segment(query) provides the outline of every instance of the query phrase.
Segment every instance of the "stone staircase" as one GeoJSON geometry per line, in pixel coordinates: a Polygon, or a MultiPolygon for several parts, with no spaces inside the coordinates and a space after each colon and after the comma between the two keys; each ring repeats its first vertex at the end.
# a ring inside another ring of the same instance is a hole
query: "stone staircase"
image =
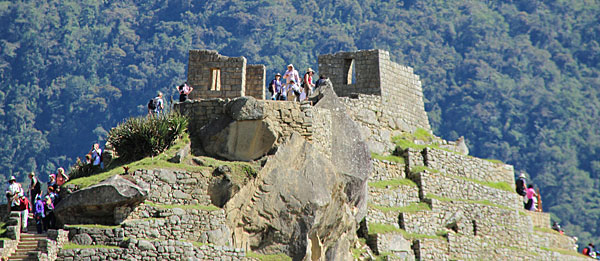
{"type": "Polygon", "coordinates": [[[12,254],[9,258],[9,260],[36,260],[35,256],[37,256],[35,253],[39,251],[38,246],[39,241],[47,238],[46,234],[37,234],[36,226],[35,221],[32,214],[29,214],[28,221],[28,232],[22,232],[20,235],[20,239],[18,243],[16,252],[12,254]]]}

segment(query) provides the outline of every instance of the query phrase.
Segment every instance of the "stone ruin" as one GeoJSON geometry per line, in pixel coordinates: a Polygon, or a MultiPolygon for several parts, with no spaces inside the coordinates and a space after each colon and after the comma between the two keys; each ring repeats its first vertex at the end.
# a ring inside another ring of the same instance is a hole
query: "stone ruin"
{"type": "Polygon", "coordinates": [[[115,209],[114,218],[120,223],[118,227],[98,228],[73,225],[66,226],[69,241],[85,245],[121,246],[115,249],[89,248],[62,250],[56,254],[60,260],[81,260],[88,258],[153,260],[157,259],[252,260],[247,250],[266,254],[283,253],[295,260],[372,260],[377,255],[393,260],[586,260],[572,251],[576,240],[550,231],[549,214],[522,211],[522,199],[515,193],[492,185],[496,183],[509,184],[514,191],[514,171],[512,166],[464,155],[453,150],[450,142],[442,144],[444,149],[429,147],[396,151],[400,161],[371,159],[369,152],[388,153],[395,148],[390,137],[420,129],[431,132],[424,106],[420,79],[412,69],[390,61],[388,52],[379,50],[344,52],[319,56],[319,71],[331,80],[311,98],[315,104],[264,100],[265,66],[247,66],[245,57],[228,58],[213,51],[192,50],[189,55],[188,82],[195,87],[188,102],[175,104],[175,109],[188,116],[191,147],[183,148],[174,158],[215,169],[198,172],[167,169],[135,170],[128,178],[149,191],[143,203],[125,210],[115,209]],[[261,168],[253,179],[240,182],[227,166],[214,166],[208,161],[195,157],[190,159],[190,150],[198,154],[224,159],[234,165],[234,160],[258,161],[261,168]],[[366,239],[366,245],[359,242],[358,237],[366,239]]]}

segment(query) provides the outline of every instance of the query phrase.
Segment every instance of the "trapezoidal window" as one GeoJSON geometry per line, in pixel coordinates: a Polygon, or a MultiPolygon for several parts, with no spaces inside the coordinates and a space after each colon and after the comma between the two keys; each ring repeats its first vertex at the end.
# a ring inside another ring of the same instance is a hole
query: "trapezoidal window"
{"type": "Polygon", "coordinates": [[[354,84],[356,80],[355,61],[354,59],[345,59],[344,61],[344,65],[343,84],[348,84],[346,85],[354,84]]]}
{"type": "Polygon", "coordinates": [[[210,90],[213,91],[220,91],[221,87],[221,72],[220,68],[211,68],[211,72],[210,81],[211,82],[210,86],[210,90]]]}

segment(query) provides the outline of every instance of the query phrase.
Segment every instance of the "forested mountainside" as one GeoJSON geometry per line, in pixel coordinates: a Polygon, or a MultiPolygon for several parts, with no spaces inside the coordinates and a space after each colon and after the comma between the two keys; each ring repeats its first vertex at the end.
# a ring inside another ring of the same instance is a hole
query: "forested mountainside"
{"type": "Polygon", "coordinates": [[[465,135],[472,155],[502,160],[529,174],[534,184],[540,187],[545,211],[551,211],[568,233],[579,237],[581,243],[600,241],[600,129],[598,125],[600,110],[600,0],[415,1],[342,0],[324,1],[307,0],[209,1],[94,1],[48,0],[43,1],[1,1],[0,7],[0,164],[3,176],[16,175],[20,181],[32,169],[45,177],[59,166],[68,166],[89,150],[94,142],[102,142],[110,128],[127,117],[144,114],[147,101],[159,90],[174,96],[174,86],[186,79],[188,49],[214,49],[227,56],[246,56],[249,63],[266,64],[269,76],[284,70],[286,64],[293,63],[298,69],[317,68],[317,56],[321,54],[376,48],[389,50],[394,61],[413,67],[421,77],[426,97],[426,106],[435,134],[449,140],[465,135]]]}

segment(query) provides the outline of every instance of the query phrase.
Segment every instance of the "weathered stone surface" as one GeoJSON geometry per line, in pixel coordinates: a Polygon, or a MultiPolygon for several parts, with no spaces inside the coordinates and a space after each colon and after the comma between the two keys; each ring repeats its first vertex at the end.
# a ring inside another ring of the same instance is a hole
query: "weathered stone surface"
{"type": "MultiPolygon", "coordinates": [[[[234,228],[234,241],[237,246],[243,246],[247,243],[255,250],[261,252],[283,252],[299,260],[306,257],[322,257],[330,250],[337,252],[327,254],[339,260],[346,260],[350,259],[348,249],[333,247],[341,245],[350,246],[349,241],[355,238],[356,223],[353,215],[358,211],[347,195],[350,189],[358,187],[348,183],[341,171],[315,148],[298,135],[293,134],[289,140],[279,147],[275,155],[269,158],[255,181],[242,188],[226,205],[230,226],[234,228]]],[[[361,193],[352,191],[352,195],[361,193]]]]}
{"type": "Polygon", "coordinates": [[[226,117],[213,121],[205,126],[200,131],[200,137],[203,151],[209,155],[232,160],[250,161],[260,158],[269,152],[273,147],[277,139],[277,135],[268,121],[256,120],[248,120],[234,121],[226,117]]]}
{"type": "Polygon", "coordinates": [[[93,241],[89,234],[77,234],[70,240],[74,243],[80,245],[90,245],[94,242],[93,241]]]}
{"type": "Polygon", "coordinates": [[[55,212],[58,219],[64,223],[78,223],[83,224],[87,223],[96,224],[118,224],[123,220],[118,220],[117,214],[115,210],[127,208],[131,209],[146,199],[147,192],[142,189],[135,184],[117,175],[110,178],[95,185],[75,192],[60,201],[56,207],[55,212]]]}
{"type": "Polygon", "coordinates": [[[178,163],[182,163],[183,160],[189,155],[190,155],[191,149],[191,147],[189,143],[188,143],[181,149],[170,159],[168,160],[169,162],[178,163]]]}
{"type": "Polygon", "coordinates": [[[256,99],[252,97],[247,96],[245,97],[241,97],[234,99],[229,103],[227,104],[226,111],[232,119],[237,121],[250,120],[262,120],[266,116],[264,112],[265,107],[258,103],[256,99]]]}
{"type": "Polygon", "coordinates": [[[332,163],[340,173],[343,173],[346,183],[345,192],[350,200],[359,211],[355,215],[357,223],[364,218],[366,214],[367,194],[367,181],[372,168],[370,152],[361,135],[360,128],[346,113],[346,106],[340,102],[333,89],[331,82],[327,81],[325,86],[321,87],[315,96],[316,100],[315,107],[328,109],[332,112],[331,116],[332,128],[331,154],[332,163]]]}

